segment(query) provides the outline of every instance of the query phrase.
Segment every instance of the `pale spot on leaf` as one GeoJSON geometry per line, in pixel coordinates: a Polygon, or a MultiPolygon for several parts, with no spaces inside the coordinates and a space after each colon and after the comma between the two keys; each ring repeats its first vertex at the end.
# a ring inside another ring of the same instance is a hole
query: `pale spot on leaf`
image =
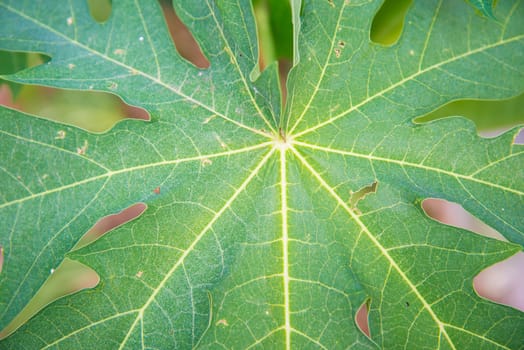
{"type": "Polygon", "coordinates": [[[213,115],[209,117],[204,120],[203,124],[207,124],[208,123],[215,118],[216,118],[216,115],[213,115]]]}
{"type": "Polygon", "coordinates": [[[85,155],[86,153],[88,148],[88,144],[87,140],[85,140],[83,145],[81,147],[77,147],[77,154],[81,155],[85,155]]]}
{"type": "Polygon", "coordinates": [[[225,326],[225,327],[229,326],[229,325],[226,319],[221,319],[216,322],[216,326],[225,326]]]}
{"type": "Polygon", "coordinates": [[[65,139],[66,135],[66,132],[63,130],[59,130],[56,135],[55,139],[65,139]]]}
{"type": "Polygon", "coordinates": [[[221,136],[215,135],[216,140],[217,140],[221,147],[221,148],[226,149],[228,148],[227,144],[219,137],[221,136]]]}

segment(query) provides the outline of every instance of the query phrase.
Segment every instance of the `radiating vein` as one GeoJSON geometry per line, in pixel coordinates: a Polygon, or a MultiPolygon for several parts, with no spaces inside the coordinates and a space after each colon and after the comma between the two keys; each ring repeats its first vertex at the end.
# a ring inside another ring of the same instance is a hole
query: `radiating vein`
{"type": "Polygon", "coordinates": [[[264,122],[273,133],[277,133],[274,128],[265,117],[254,97],[251,89],[248,84],[245,76],[241,70],[240,66],[226,37],[221,25],[216,17],[215,13],[209,3],[209,1],[206,1],[211,14],[218,30],[223,41],[227,46],[228,49],[227,52],[234,66],[237,71],[253,105],[257,111],[259,115],[264,122]]]}
{"type": "Polygon", "coordinates": [[[0,205],[0,209],[16,204],[69,189],[99,180],[109,178],[113,176],[145,169],[163,166],[175,165],[177,164],[194,161],[201,161],[214,158],[225,157],[260,149],[272,144],[272,142],[268,142],[239,149],[216,153],[191,157],[177,159],[150,163],[112,171],[111,170],[98,175],[86,178],[85,179],[52,189],[37,193],[1,204],[0,205]]]}
{"type": "Polygon", "coordinates": [[[32,195],[33,193],[23,182],[23,181],[13,174],[7,169],[2,166],[0,166],[0,170],[4,172],[6,174],[22,187],[26,190],[28,194],[32,195]]]}
{"type": "Polygon", "coordinates": [[[110,169],[96,161],[84,155],[80,155],[76,152],[55,146],[55,145],[42,142],[18,135],[10,133],[4,130],[0,130],[0,134],[2,134],[21,141],[38,145],[53,150],[72,155],[76,157],[80,157],[85,160],[97,166],[106,171],[110,171],[110,169]]]}
{"type": "Polygon", "coordinates": [[[266,164],[268,160],[275,152],[275,148],[272,148],[257,165],[240,186],[235,191],[222,207],[211,219],[170,269],[144,304],[139,310],[136,319],[129,328],[129,330],[118,349],[123,349],[137,325],[141,321],[144,316],[144,313],[155,300],[157,296],[165,287],[168,281],[173,275],[183,264],[187,256],[191,253],[206,234],[213,226],[218,219],[223,215],[226,210],[230,209],[233,203],[241,193],[243,193],[248,185],[258,174],[262,167],[266,164]]]}
{"type": "Polygon", "coordinates": [[[136,313],[138,310],[129,310],[129,311],[118,313],[94,322],[90,321],[86,326],[76,329],[70,333],[67,334],[61,337],[41,348],[41,350],[45,350],[57,345],[63,341],[75,335],[92,328],[96,326],[104,323],[127,315],[136,313]]]}
{"type": "Polygon", "coordinates": [[[499,41],[499,42],[484,46],[468,52],[461,54],[427,67],[414,73],[411,75],[397,82],[367,98],[357,104],[352,106],[346,110],[316,125],[306,129],[293,135],[296,138],[312,132],[327,125],[334,123],[337,120],[344,117],[377,98],[382,96],[391,91],[401,86],[407,82],[411,81],[417,77],[448,64],[475,54],[506,44],[523,39],[524,35],[519,35],[508,39],[499,41]]]}
{"type": "Polygon", "coordinates": [[[144,30],[147,40],[150,44],[150,47],[154,57],[157,74],[157,75],[156,79],[161,80],[161,71],[157,53],[153,44],[150,33],[146,24],[147,24],[146,20],[143,16],[142,10],[137,0],[135,0],[134,3],[143,25],[144,30]]]}
{"type": "Polygon", "coordinates": [[[282,327],[279,327],[266,334],[262,337],[258,339],[254,342],[245,348],[245,350],[247,350],[252,349],[261,345],[265,339],[269,338],[270,337],[281,330],[282,330],[282,327]]]}
{"type": "MultiPolygon", "coordinates": [[[[520,229],[516,227],[511,223],[509,222],[484,204],[483,201],[477,199],[476,195],[473,194],[466,186],[462,181],[458,181],[463,190],[472,198],[476,200],[477,204],[481,206],[485,211],[489,213],[494,217],[501,221],[505,225],[510,228],[515,232],[519,232],[524,235],[524,232],[520,229]]],[[[502,211],[504,211],[504,208],[502,208],[502,211]]]]}
{"type": "Polygon", "coordinates": [[[435,10],[435,12],[432,18],[430,26],[427,31],[426,34],[426,39],[423,46],[422,51],[420,55],[418,67],[418,70],[421,71],[422,69],[423,62],[426,57],[426,51],[429,45],[429,43],[436,21],[438,17],[438,14],[442,5],[442,1],[439,1],[439,2],[435,10]]]}
{"type": "Polygon", "coordinates": [[[282,244],[283,266],[283,285],[284,301],[285,339],[286,349],[291,349],[291,341],[290,300],[289,296],[290,292],[289,286],[290,282],[289,269],[288,224],[288,220],[287,216],[288,212],[287,201],[287,185],[286,162],[286,148],[280,148],[280,180],[281,202],[282,207],[281,211],[282,229],[282,244]]]}
{"type": "Polygon", "coordinates": [[[458,327],[450,324],[445,323],[444,326],[450,328],[454,329],[474,337],[477,338],[481,339],[486,342],[506,350],[512,350],[512,349],[493,340],[482,335],[471,332],[463,328],[458,327]]]}
{"type": "Polygon", "coordinates": [[[371,161],[378,161],[388,163],[396,164],[402,167],[409,167],[421,169],[442,174],[453,177],[458,179],[462,179],[495,188],[508,192],[516,194],[520,196],[524,196],[524,192],[523,191],[498,184],[485,180],[473,177],[472,175],[466,175],[443,169],[431,166],[409,162],[390,158],[380,157],[369,154],[362,154],[354,152],[320,146],[315,145],[298,141],[293,141],[294,144],[308,148],[341,155],[367,159],[371,161]]]}
{"type": "MultiPolygon", "coordinates": [[[[311,95],[307,103],[304,107],[302,113],[298,117],[289,132],[291,135],[303,118],[309,109],[313,101],[317,94],[320,90],[320,86],[323,80],[329,65],[328,63],[330,60],[334,51],[335,39],[337,33],[335,29],[330,40],[331,44],[325,61],[322,67],[322,70],[318,79],[317,83],[312,91],[311,95]]],[[[334,28],[339,28],[340,23],[345,6],[350,2],[343,2],[337,19],[337,23],[334,28]]]]}
{"type": "MultiPolygon", "coordinates": [[[[226,115],[215,110],[213,108],[194,98],[181,92],[179,89],[172,86],[156,77],[150,75],[133,67],[116,60],[104,54],[94,50],[87,46],[71,38],[49,26],[33,18],[27,16],[23,13],[5,4],[0,4],[3,7],[21,17],[47,30],[82,49],[109,62],[126,69],[128,71],[133,75],[139,75],[163,87],[181,97],[186,101],[202,108],[237,126],[263,136],[268,137],[272,137],[260,130],[248,126],[242,123],[228,117],[226,115]]],[[[260,109],[257,110],[261,113],[260,109]]]]}
{"type": "MultiPolygon", "coordinates": [[[[107,179],[105,183],[101,185],[97,192],[93,195],[91,199],[67,222],[49,238],[39,251],[37,255],[33,257],[32,262],[23,277],[19,280],[18,285],[16,289],[11,295],[15,296],[19,295],[20,289],[24,286],[25,282],[29,279],[32,272],[34,268],[38,266],[40,262],[40,259],[44,253],[44,255],[49,253],[48,248],[52,246],[55,241],[60,235],[66,229],[76,220],[96,201],[103,190],[109,179],[107,179]]],[[[5,313],[11,307],[12,303],[18,299],[13,297],[5,307],[5,313]]]]}
{"type": "Polygon", "coordinates": [[[391,256],[388,251],[369,230],[366,226],[348,205],[323,178],[309,163],[294,147],[290,148],[302,164],[337,203],[338,206],[342,207],[351,218],[360,228],[367,237],[380,252],[383,257],[387,260],[391,268],[393,268],[421,302],[424,308],[437,325],[440,333],[444,336],[452,349],[457,350],[446,330],[445,325],[436,314],[412,281],[408,277],[393,258],[391,256]]]}
{"type": "Polygon", "coordinates": [[[292,329],[293,332],[303,337],[309,341],[314,344],[319,348],[325,350],[329,350],[317,340],[312,338],[308,335],[296,329],[292,329]]]}

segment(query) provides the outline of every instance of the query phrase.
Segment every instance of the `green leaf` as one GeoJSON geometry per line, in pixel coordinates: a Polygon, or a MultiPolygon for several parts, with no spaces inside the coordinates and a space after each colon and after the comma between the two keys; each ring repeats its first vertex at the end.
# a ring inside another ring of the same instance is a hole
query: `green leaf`
{"type": "Polygon", "coordinates": [[[260,48],[265,62],[270,63],[278,59],[292,60],[293,55],[293,44],[294,42],[293,35],[292,12],[291,5],[288,1],[274,0],[254,0],[253,4],[258,26],[260,48]]]}
{"type": "Polygon", "coordinates": [[[300,60],[300,53],[298,47],[299,38],[300,32],[300,19],[302,8],[302,0],[289,0],[291,7],[291,12],[293,28],[293,61],[294,65],[298,64],[300,60]]]}
{"type": "MultiPolygon", "coordinates": [[[[48,63],[2,78],[21,83],[85,90],[101,90],[118,94],[128,103],[148,109],[151,122],[125,120],[101,135],[2,108],[0,122],[0,223],[0,244],[4,250],[4,263],[0,277],[0,329],[4,327],[23,309],[56,266],[67,257],[95,269],[102,280],[96,288],[67,297],[50,305],[0,344],[6,348],[324,348],[372,348],[519,349],[524,343],[524,313],[480,298],[471,283],[480,270],[521,250],[524,243],[522,208],[524,188],[523,146],[512,144],[516,130],[494,139],[479,139],[472,123],[458,117],[417,125],[411,120],[455,99],[503,99],[524,91],[523,5],[501,2],[496,10],[500,22],[484,20],[462,1],[417,1],[409,8],[403,33],[396,45],[386,47],[370,42],[369,30],[380,1],[304,1],[296,47],[301,54],[287,81],[288,97],[283,111],[276,65],[269,66],[254,82],[250,78],[258,63],[256,27],[250,1],[175,1],[174,8],[194,35],[211,67],[199,69],[178,55],[167,32],[159,5],[152,1],[114,1],[110,18],[100,24],[93,19],[84,0],[70,0],[67,5],[48,1],[0,1],[1,50],[43,52],[52,58],[48,63]],[[496,241],[435,222],[424,214],[420,202],[430,196],[456,202],[500,232],[513,243],[496,241]],[[140,201],[149,208],[137,219],[114,230],[87,247],[71,251],[83,234],[102,216],[115,213],[140,201]],[[357,309],[369,299],[370,339],[360,332],[354,320],[357,309]],[[372,190],[364,198],[354,198],[365,189],[372,190]]],[[[293,21],[298,30],[298,3],[293,1],[293,21]]]]}
{"type": "Polygon", "coordinates": [[[470,3],[476,8],[485,16],[489,18],[495,19],[494,13],[493,12],[493,8],[496,2],[496,0],[469,0],[470,3]]]}
{"type": "MultiPolygon", "coordinates": [[[[25,53],[12,52],[0,51],[0,74],[6,74],[11,73],[24,68],[27,64],[28,59],[28,55],[25,53]]],[[[13,93],[13,95],[17,95],[20,91],[20,85],[7,81],[0,79],[0,86],[7,84],[13,93]]]]}

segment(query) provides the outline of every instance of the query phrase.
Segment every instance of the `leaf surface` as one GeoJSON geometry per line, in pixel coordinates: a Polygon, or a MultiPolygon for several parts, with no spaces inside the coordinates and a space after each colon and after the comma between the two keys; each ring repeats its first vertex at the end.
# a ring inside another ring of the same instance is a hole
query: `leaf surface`
{"type": "Polygon", "coordinates": [[[124,120],[106,134],[96,134],[4,109],[0,118],[1,164],[0,244],[4,247],[4,264],[0,280],[0,329],[18,314],[65,256],[96,269],[102,280],[95,289],[64,298],[47,307],[0,345],[23,348],[327,348],[367,348],[518,349],[524,344],[522,312],[478,298],[471,281],[480,270],[519,251],[524,243],[522,209],[524,188],[523,147],[512,143],[515,131],[494,139],[479,139],[470,123],[458,117],[417,125],[412,120],[452,100],[464,98],[508,98],[524,89],[523,5],[503,1],[496,7],[498,22],[479,17],[462,1],[417,1],[408,11],[403,34],[397,44],[387,48],[370,42],[369,31],[380,1],[305,1],[298,26],[299,5],[293,2],[297,61],[287,81],[288,97],[283,111],[276,65],[271,65],[252,82],[258,59],[255,21],[249,1],[177,1],[173,6],[196,38],[211,67],[201,70],[180,57],[169,38],[158,3],[137,1],[114,1],[111,16],[104,24],[92,20],[84,0],[63,3],[0,1],[0,49],[42,52],[52,57],[49,63],[6,77],[12,81],[74,89],[110,91],[150,112],[151,122],[124,120]],[[512,243],[498,242],[438,223],[425,216],[420,203],[430,196],[457,202],[505,235],[512,243]],[[140,218],[118,228],[87,247],[71,252],[72,247],[98,218],[119,211],[139,201],[149,206],[140,218]],[[354,322],[356,310],[369,299],[371,339],[363,335],[354,322]],[[374,189],[359,201],[351,196],[366,187],[374,189]]]}
{"type": "Polygon", "coordinates": [[[477,8],[482,14],[489,18],[495,18],[494,14],[493,13],[493,7],[495,2],[496,4],[496,1],[492,0],[469,0],[471,4],[477,8]]]}

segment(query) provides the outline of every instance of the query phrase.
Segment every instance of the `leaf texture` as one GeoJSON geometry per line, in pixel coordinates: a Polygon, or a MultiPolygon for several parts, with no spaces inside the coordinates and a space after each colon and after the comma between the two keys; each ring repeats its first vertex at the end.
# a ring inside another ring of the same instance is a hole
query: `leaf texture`
{"type": "Polygon", "coordinates": [[[470,3],[474,6],[485,16],[489,18],[495,18],[494,14],[493,13],[493,7],[495,2],[496,4],[496,1],[490,0],[470,0],[470,3]]]}
{"type": "Polygon", "coordinates": [[[3,78],[18,82],[73,89],[109,91],[150,112],[150,122],[125,120],[105,134],[95,134],[2,108],[0,121],[1,159],[0,243],[4,249],[4,264],[0,279],[0,329],[6,326],[23,308],[65,256],[94,268],[102,279],[95,289],[75,294],[51,304],[0,345],[7,348],[257,348],[520,349],[524,343],[522,312],[479,298],[472,286],[472,279],[480,270],[521,250],[524,243],[522,208],[524,189],[523,147],[512,143],[516,130],[494,139],[479,139],[472,124],[458,117],[417,125],[412,120],[450,101],[463,98],[496,99],[511,97],[524,90],[523,34],[524,6],[519,2],[501,2],[496,8],[497,22],[480,17],[463,1],[416,1],[409,10],[404,31],[397,44],[387,48],[370,42],[369,30],[380,1],[304,1],[299,19],[298,2],[293,3],[296,63],[287,81],[288,97],[283,110],[276,64],[270,66],[252,81],[258,62],[256,27],[250,1],[174,1],[176,12],[190,29],[211,65],[202,70],[181,58],[171,42],[157,2],[114,1],[111,16],[104,24],[92,20],[84,0],[71,0],[65,4],[1,0],[0,5],[0,49],[42,52],[52,57],[48,63],[3,78]],[[434,222],[424,214],[420,201],[431,196],[458,203],[499,231],[513,243],[492,240],[434,222]],[[149,207],[140,218],[118,228],[85,248],[70,250],[97,219],[139,202],[149,207]],[[354,320],[357,309],[368,300],[371,339],[360,332],[354,320]],[[353,193],[373,184],[374,191],[358,201],[350,200],[353,193]]]}

